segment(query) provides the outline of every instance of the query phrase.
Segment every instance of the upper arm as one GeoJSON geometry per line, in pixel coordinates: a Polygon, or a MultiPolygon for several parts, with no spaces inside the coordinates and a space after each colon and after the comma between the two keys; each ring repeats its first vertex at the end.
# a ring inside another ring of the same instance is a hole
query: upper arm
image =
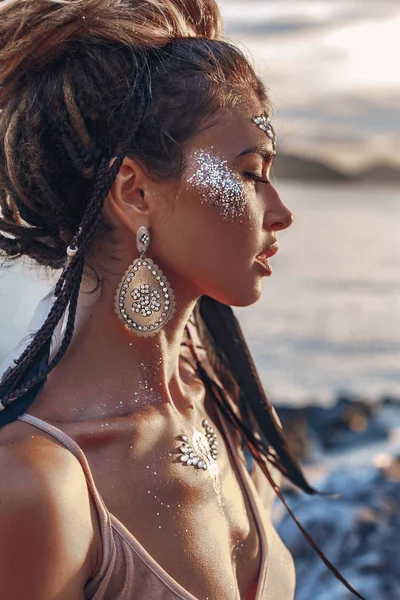
{"type": "Polygon", "coordinates": [[[84,600],[84,586],[88,576],[88,550],[91,543],[84,525],[82,529],[81,514],[75,503],[75,490],[70,490],[69,483],[79,483],[71,473],[60,471],[56,461],[51,461],[47,464],[33,464],[29,458],[0,447],[0,598],[13,600],[84,600]]]}

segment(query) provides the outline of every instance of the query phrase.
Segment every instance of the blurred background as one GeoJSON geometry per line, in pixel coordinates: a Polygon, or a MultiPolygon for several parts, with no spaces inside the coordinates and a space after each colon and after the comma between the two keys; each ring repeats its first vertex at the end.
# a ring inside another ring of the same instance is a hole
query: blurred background
{"type": "MultiPolygon", "coordinates": [[[[285,491],[293,509],[327,555],[369,600],[400,600],[400,533],[400,232],[400,34],[400,5],[398,0],[259,0],[222,0],[221,5],[227,37],[237,43],[251,58],[269,91],[274,107],[273,121],[278,137],[278,155],[274,172],[277,189],[296,217],[292,228],[279,234],[280,252],[270,260],[275,273],[264,280],[264,295],[254,307],[236,310],[269,397],[277,409],[284,426],[313,483],[342,495],[340,500],[305,498],[289,488],[285,491]]],[[[0,362],[23,335],[37,302],[53,283],[30,265],[0,271],[0,362]]],[[[277,505],[275,515],[281,535],[295,556],[298,578],[297,600],[344,600],[353,596],[331,575],[277,505]]]]}
{"type": "MultiPolygon", "coordinates": [[[[280,251],[270,262],[275,269],[271,278],[265,279],[262,299],[252,308],[236,309],[270,399],[276,407],[288,436],[308,475],[317,488],[341,494],[340,500],[304,496],[287,486],[286,496],[297,517],[340,571],[366,599],[400,600],[400,232],[400,71],[396,64],[400,51],[400,5],[398,1],[320,0],[225,0],[221,3],[228,37],[237,42],[246,53],[250,52],[274,104],[273,120],[278,136],[278,156],[274,173],[276,187],[296,218],[291,228],[279,233],[280,251]]],[[[278,530],[294,556],[298,578],[296,600],[346,600],[354,597],[331,575],[277,501],[274,516],[278,530]]]]}
{"type": "Polygon", "coordinates": [[[273,277],[264,281],[264,295],[256,307],[237,311],[252,343],[266,386],[276,402],[330,402],[340,393],[358,393],[372,400],[381,395],[400,395],[400,119],[400,74],[395,57],[400,55],[400,4],[396,1],[366,2],[343,0],[225,1],[221,3],[225,19],[227,35],[251,55],[274,103],[274,122],[278,136],[278,156],[275,171],[276,185],[283,199],[292,210],[295,220],[292,228],[279,234],[280,251],[270,262],[276,267],[273,277]]]}

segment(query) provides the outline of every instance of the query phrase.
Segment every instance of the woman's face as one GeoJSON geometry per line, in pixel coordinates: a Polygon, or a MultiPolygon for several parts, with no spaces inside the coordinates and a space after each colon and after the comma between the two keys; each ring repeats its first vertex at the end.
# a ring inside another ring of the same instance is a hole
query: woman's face
{"type": "Polygon", "coordinates": [[[274,154],[274,143],[251,119],[264,112],[258,102],[253,102],[248,109],[222,114],[217,123],[193,138],[184,153],[185,170],[177,190],[172,184],[161,184],[158,192],[163,198],[163,204],[168,207],[152,228],[152,255],[186,282],[198,295],[208,295],[223,303],[235,306],[247,306],[258,300],[262,290],[262,279],[270,273],[255,259],[276,241],[276,232],[290,226],[293,218],[269,180],[269,173],[274,154]]]}

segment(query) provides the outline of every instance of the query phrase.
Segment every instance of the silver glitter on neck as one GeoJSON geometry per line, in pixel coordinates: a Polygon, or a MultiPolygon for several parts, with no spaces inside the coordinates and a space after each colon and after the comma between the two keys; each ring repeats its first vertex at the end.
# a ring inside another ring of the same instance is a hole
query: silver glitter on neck
{"type": "Polygon", "coordinates": [[[245,208],[245,196],[243,187],[238,177],[228,165],[227,161],[217,156],[201,150],[194,153],[195,160],[197,167],[196,172],[186,181],[201,192],[202,198],[202,202],[206,202],[219,208],[221,212],[223,220],[227,220],[232,221],[242,216],[245,208]]]}

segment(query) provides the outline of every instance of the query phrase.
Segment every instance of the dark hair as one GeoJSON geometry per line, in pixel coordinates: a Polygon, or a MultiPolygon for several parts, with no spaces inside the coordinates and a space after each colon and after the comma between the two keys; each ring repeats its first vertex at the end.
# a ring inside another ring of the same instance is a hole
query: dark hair
{"type": "MultiPolygon", "coordinates": [[[[113,229],[102,217],[102,206],[126,155],[141,160],[154,178],[179,177],[182,172],[184,147],[194,134],[222,108],[233,106],[251,93],[267,106],[268,101],[265,89],[245,57],[238,49],[220,38],[220,16],[214,0],[124,0],[72,0],[67,3],[45,0],[24,1],[23,11],[18,0],[9,0],[0,9],[0,231],[0,249],[7,265],[25,256],[50,269],[63,269],[55,290],[56,299],[44,324],[0,383],[0,396],[6,409],[0,415],[0,427],[14,420],[27,409],[49,373],[62,358],[72,339],[80,284],[93,243],[106,232],[112,237],[113,229]],[[64,338],[54,358],[42,369],[36,368],[48,355],[51,338],[57,324],[68,308],[68,316],[64,338]],[[66,255],[67,245],[78,248],[73,258],[66,255]]],[[[212,366],[239,409],[241,418],[236,417],[225,392],[211,380],[198,361],[200,374],[280,497],[285,502],[269,474],[266,461],[272,463],[289,479],[307,493],[314,493],[290,449],[261,384],[247,346],[231,308],[208,297],[201,297],[195,311],[197,328],[212,366]]],[[[361,598],[328,561],[296,520],[301,529],[326,563],[348,588],[361,598]]]]}

